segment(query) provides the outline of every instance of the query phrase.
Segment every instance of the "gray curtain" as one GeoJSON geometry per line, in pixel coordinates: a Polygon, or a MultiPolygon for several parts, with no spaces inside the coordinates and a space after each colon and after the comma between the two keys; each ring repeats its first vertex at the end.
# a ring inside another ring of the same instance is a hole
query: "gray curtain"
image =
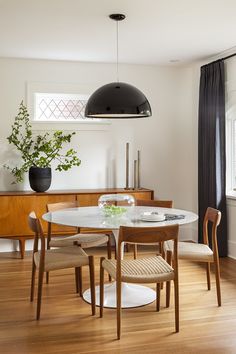
{"type": "Polygon", "coordinates": [[[218,229],[218,239],[219,253],[221,257],[227,256],[227,223],[226,202],[225,187],[226,179],[225,175],[226,165],[225,140],[225,90],[224,61],[220,60],[201,67],[201,72],[199,98],[199,115],[198,138],[198,191],[199,213],[199,242],[202,242],[203,221],[205,212],[208,206],[218,209],[222,212],[222,217],[220,226],[218,229]]]}

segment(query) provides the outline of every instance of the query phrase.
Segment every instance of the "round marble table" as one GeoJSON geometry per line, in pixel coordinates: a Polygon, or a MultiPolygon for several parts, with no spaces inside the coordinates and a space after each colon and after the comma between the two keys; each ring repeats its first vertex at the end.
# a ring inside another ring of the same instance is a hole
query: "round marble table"
{"type": "MultiPolygon", "coordinates": [[[[49,222],[62,225],[80,227],[100,229],[112,229],[116,244],[118,240],[119,226],[145,227],[164,226],[173,224],[177,224],[181,225],[194,222],[199,218],[195,213],[183,210],[165,208],[136,206],[134,207],[126,207],[127,211],[126,213],[120,216],[105,216],[99,207],[88,207],[70,208],[53,212],[49,212],[43,215],[43,219],[49,222]],[[140,216],[145,212],[153,212],[163,214],[168,214],[183,215],[185,218],[180,219],[161,221],[157,222],[151,221],[141,221],[140,216]]],[[[153,302],[156,298],[156,294],[154,290],[146,286],[124,283],[122,285],[122,308],[128,308],[142,306],[153,302]]],[[[104,295],[104,307],[115,308],[116,306],[116,282],[105,284],[104,295]]],[[[85,301],[90,302],[90,289],[87,289],[83,295],[85,301]]],[[[99,305],[99,285],[96,288],[96,305],[99,305]]]]}

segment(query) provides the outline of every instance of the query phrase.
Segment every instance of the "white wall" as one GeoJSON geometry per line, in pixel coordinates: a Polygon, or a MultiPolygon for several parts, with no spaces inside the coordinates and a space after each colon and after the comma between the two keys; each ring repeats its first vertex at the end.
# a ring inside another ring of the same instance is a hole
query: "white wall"
{"type": "MultiPolygon", "coordinates": [[[[165,67],[134,65],[120,65],[120,79],[135,85],[146,94],[152,106],[153,116],[147,119],[117,121],[99,131],[85,130],[79,131],[77,136],[74,140],[74,146],[79,145],[79,156],[82,161],[81,166],[65,173],[53,173],[52,189],[123,187],[125,183],[125,143],[129,141],[131,145],[131,160],[135,157],[137,149],[141,149],[141,186],[154,189],[156,197],[174,199],[174,207],[197,211],[197,123],[194,105],[194,98],[196,82],[193,78],[192,68],[165,67]]],[[[20,101],[26,98],[26,88],[27,82],[48,82],[68,85],[87,85],[93,89],[101,85],[115,80],[115,66],[111,64],[102,64],[70,62],[14,59],[0,59],[0,91],[1,95],[0,116],[1,127],[0,134],[0,190],[9,190],[13,188],[24,189],[29,189],[27,178],[23,185],[12,187],[8,172],[3,170],[2,165],[12,156],[6,138],[9,134],[13,120],[17,112],[20,101]]],[[[188,225],[182,237],[192,238],[196,225],[188,225]]],[[[0,240],[0,248],[6,250],[10,242],[0,240]]]]}

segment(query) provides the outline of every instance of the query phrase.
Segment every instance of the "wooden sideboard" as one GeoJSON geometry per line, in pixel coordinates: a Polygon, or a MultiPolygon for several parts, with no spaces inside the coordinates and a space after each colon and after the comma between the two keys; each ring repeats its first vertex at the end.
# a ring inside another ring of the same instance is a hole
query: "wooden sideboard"
{"type": "MultiPolygon", "coordinates": [[[[97,206],[99,197],[104,194],[116,194],[120,193],[133,195],[137,199],[154,199],[154,192],[151,190],[143,188],[138,190],[112,189],[106,189],[61,190],[59,190],[37,193],[32,191],[0,192],[0,238],[6,238],[19,240],[21,258],[24,258],[25,246],[25,240],[34,237],[28,226],[28,216],[31,211],[35,211],[37,216],[41,217],[46,211],[46,204],[53,203],[78,200],[81,207],[86,206],[97,206]]],[[[72,233],[72,229],[68,227],[54,225],[53,232],[59,234],[72,233]]],[[[42,220],[44,232],[47,232],[47,223],[42,220]]]]}

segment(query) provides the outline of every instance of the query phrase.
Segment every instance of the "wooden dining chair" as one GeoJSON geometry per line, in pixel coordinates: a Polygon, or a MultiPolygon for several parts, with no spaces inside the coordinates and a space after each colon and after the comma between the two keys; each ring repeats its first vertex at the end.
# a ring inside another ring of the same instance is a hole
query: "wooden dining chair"
{"type": "MultiPolygon", "coordinates": [[[[47,238],[47,249],[50,249],[52,247],[66,247],[70,246],[77,245],[84,249],[95,247],[105,244],[107,245],[107,256],[110,260],[112,255],[111,252],[111,240],[112,234],[96,233],[80,233],[79,227],[77,230],[77,234],[70,236],[58,238],[52,238],[52,225],[49,221],[48,225],[47,238]]],[[[78,201],[69,202],[51,203],[46,205],[47,212],[52,212],[64,209],[71,208],[79,207],[78,201]]],[[[79,287],[79,292],[82,297],[82,270],[80,267],[79,270],[80,274],[79,274],[78,278],[80,282],[79,287]]],[[[47,271],[46,278],[46,282],[49,283],[49,274],[47,271]]],[[[112,280],[109,278],[110,282],[112,280]]]]}
{"type": "MultiPolygon", "coordinates": [[[[155,207],[172,208],[173,206],[173,201],[171,200],[141,200],[137,199],[136,201],[136,205],[139,206],[155,207]]],[[[138,250],[137,244],[134,244],[134,259],[138,258],[137,257],[137,248],[138,250]]],[[[163,247],[161,243],[159,243],[159,251],[163,256],[163,247]]]]}
{"type": "Polygon", "coordinates": [[[80,246],[74,246],[56,249],[48,250],[45,249],[45,238],[43,233],[42,226],[40,220],[36,216],[34,212],[31,212],[28,218],[29,227],[35,233],[34,241],[32,265],[31,290],[30,299],[31,303],[34,299],[35,278],[36,272],[36,268],[38,268],[38,289],[37,304],[36,317],[38,321],[40,318],[42,293],[44,272],[62,269],[71,268],[75,268],[75,273],[77,277],[78,274],[77,269],[83,266],[89,266],[90,281],[91,293],[91,303],[92,315],[95,315],[95,293],[94,270],[94,260],[93,256],[88,256],[80,246]],[[40,240],[41,246],[40,251],[38,246],[40,240]]]}
{"type": "Polygon", "coordinates": [[[179,296],[178,273],[178,251],[177,246],[179,225],[170,225],[172,226],[158,227],[129,227],[121,226],[119,230],[117,260],[113,259],[112,260],[101,258],[100,263],[100,317],[103,317],[104,287],[104,270],[106,270],[116,282],[117,317],[117,338],[120,339],[121,333],[121,311],[122,303],[121,292],[122,282],[131,283],[156,283],[156,310],[160,311],[160,284],[165,281],[174,281],[175,295],[175,328],[177,333],[179,330],[179,296]],[[147,243],[151,244],[168,240],[172,240],[174,245],[173,258],[173,268],[160,256],[153,256],[151,257],[133,260],[121,260],[122,249],[122,242],[129,243],[147,243]]]}
{"type": "MultiPolygon", "coordinates": [[[[216,285],[218,306],[221,306],[220,274],[219,257],[218,250],[217,233],[217,229],[220,223],[221,217],[221,213],[219,210],[209,207],[208,207],[205,214],[203,224],[203,243],[179,242],[178,249],[179,259],[182,259],[199,262],[202,262],[206,264],[206,268],[207,284],[208,290],[211,290],[210,271],[210,264],[213,263],[215,270],[216,285]],[[209,226],[211,223],[211,230],[210,241],[209,238],[209,226]],[[209,247],[211,244],[212,248],[209,247]]],[[[164,247],[165,251],[171,255],[173,250],[173,244],[169,241],[164,243],[164,247]]],[[[170,286],[167,282],[167,295],[170,300],[170,286]]],[[[170,258],[171,260],[171,256],[167,256],[169,262],[170,258]]]]}

